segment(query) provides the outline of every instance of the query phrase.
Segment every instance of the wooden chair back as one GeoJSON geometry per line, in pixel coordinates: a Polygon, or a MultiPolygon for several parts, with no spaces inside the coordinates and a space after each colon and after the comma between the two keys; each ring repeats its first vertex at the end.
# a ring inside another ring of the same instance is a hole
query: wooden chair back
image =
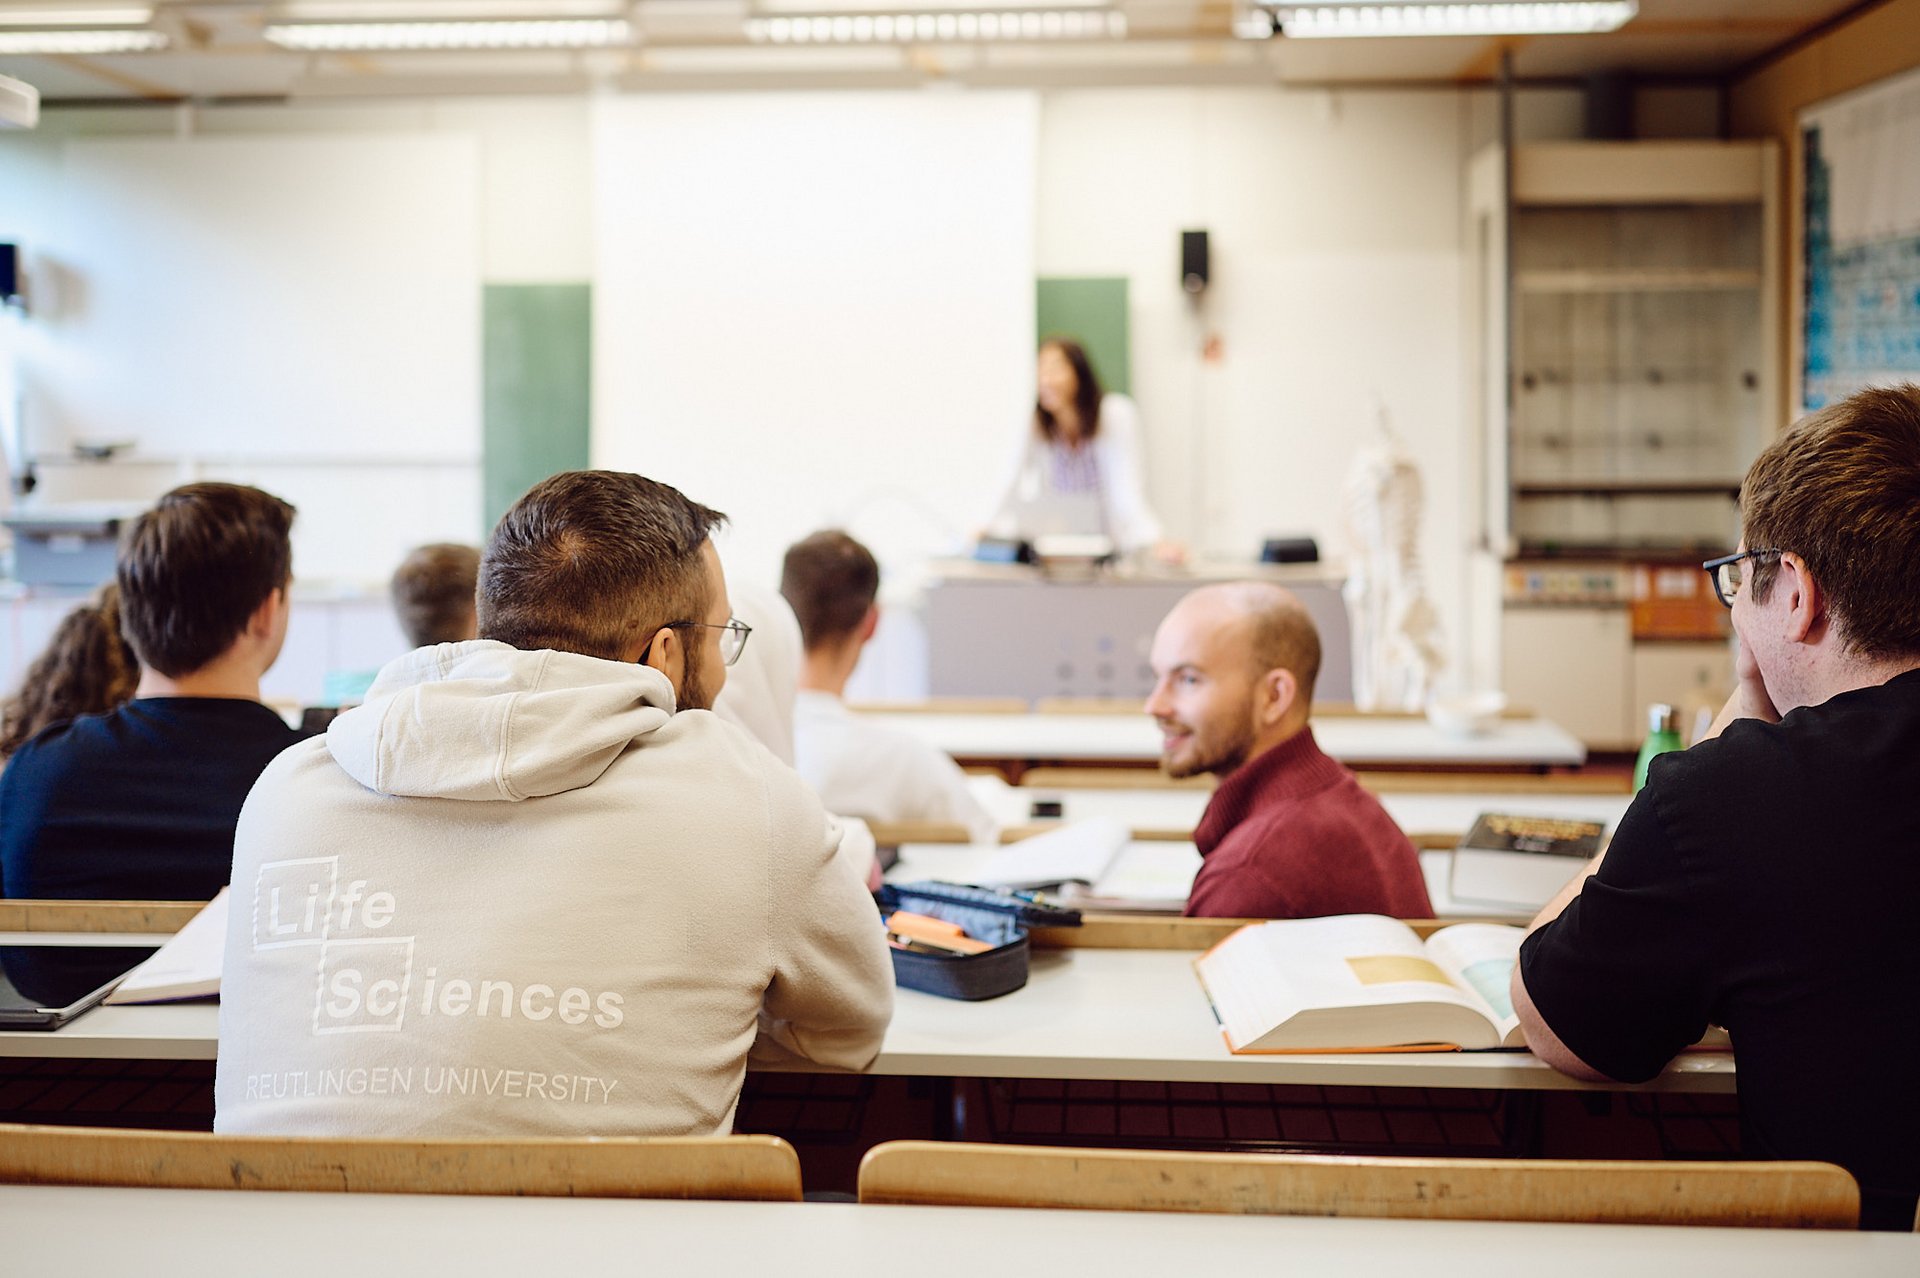
{"type": "Polygon", "coordinates": [[[869,828],[877,845],[883,847],[898,847],[905,844],[968,844],[972,842],[971,832],[963,825],[951,822],[923,821],[907,821],[887,822],[869,821],[869,828]]]}
{"type": "MultiPolygon", "coordinates": [[[[1552,774],[1477,772],[1392,771],[1357,771],[1359,783],[1373,793],[1527,795],[1631,794],[1631,776],[1626,771],[1552,774]]],[[[1018,782],[1022,788],[1044,789],[1213,790],[1218,780],[1210,775],[1175,780],[1156,770],[1133,766],[1095,767],[1038,766],[1024,770],[1018,782]]]]}
{"type": "Polygon", "coordinates": [[[1543,795],[1632,794],[1632,776],[1623,770],[1616,772],[1556,773],[1547,774],[1470,772],[1358,771],[1357,778],[1364,788],[1375,794],[1438,794],[1459,793],[1493,795],[1522,794],[1543,795]]]}
{"type": "Polygon", "coordinates": [[[1849,1173],[1831,1164],[1808,1162],[1619,1162],[1578,1160],[1340,1157],[1021,1147],[902,1141],[875,1146],[861,1163],[858,1186],[861,1203],[1031,1207],[1216,1213],[1854,1229],[1859,1215],[1859,1189],[1849,1173]]]}
{"type": "Polygon", "coordinates": [[[323,1192],[406,1193],[800,1201],[801,1185],[798,1155],[785,1141],[769,1136],[542,1139],[349,1139],[243,1136],[141,1130],[0,1125],[0,1183],[323,1192]]]}
{"type": "Polygon", "coordinates": [[[947,696],[915,701],[873,701],[849,703],[849,709],[859,713],[912,714],[999,714],[1014,715],[1030,713],[1030,706],[1026,700],[1015,697],[971,697],[947,696]]]}
{"type": "Polygon", "coordinates": [[[1019,787],[1023,789],[1070,789],[1183,790],[1212,791],[1218,780],[1210,774],[1178,779],[1171,778],[1161,771],[1132,766],[1090,767],[1059,767],[1042,765],[1026,769],[1020,777],[1019,787]]]}
{"type": "Polygon", "coordinates": [[[0,932],[65,932],[170,934],[176,932],[205,908],[206,902],[184,902],[13,899],[0,901],[0,932]]]}

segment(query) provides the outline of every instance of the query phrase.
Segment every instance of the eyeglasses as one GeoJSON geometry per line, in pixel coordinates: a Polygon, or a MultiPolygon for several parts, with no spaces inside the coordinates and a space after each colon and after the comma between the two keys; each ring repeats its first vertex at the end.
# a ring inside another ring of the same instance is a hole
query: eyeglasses
{"type": "Polygon", "coordinates": [[[1768,548],[1743,551],[1704,562],[1701,566],[1712,582],[1717,597],[1724,606],[1731,609],[1734,597],[1742,586],[1746,575],[1741,561],[1751,559],[1757,563],[1764,558],[1778,558],[1784,551],[1768,548]]]}
{"type": "Polygon", "coordinates": [[[732,667],[743,653],[748,638],[752,632],[752,626],[731,617],[727,623],[708,623],[693,621],[680,621],[668,623],[661,628],[674,629],[695,627],[720,629],[724,632],[720,638],[720,652],[724,665],[732,667]]]}

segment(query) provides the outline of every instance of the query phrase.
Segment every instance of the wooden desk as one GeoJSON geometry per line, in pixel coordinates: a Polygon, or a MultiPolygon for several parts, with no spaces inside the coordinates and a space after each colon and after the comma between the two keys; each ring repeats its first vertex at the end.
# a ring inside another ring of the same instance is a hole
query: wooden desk
{"type": "MultiPolygon", "coordinates": [[[[871,1074],[906,1076],[1369,1085],[1539,1090],[1634,1090],[1733,1093],[1733,1062],[1724,1054],[1689,1054],[1642,1088],[1596,1088],[1559,1075],[1525,1052],[1241,1057],[1230,1055],[1191,969],[1192,951],[1177,950],[1035,949],[1029,986],[1013,994],[979,1003],[963,1003],[905,990],[897,992],[895,1018],[871,1074]]],[[[218,1052],[218,1007],[211,1004],[98,1007],[56,1032],[0,1031],[0,1056],[135,1059],[212,1060],[218,1052]]],[[[0,933],[0,945],[19,939],[0,933]]]]}
{"type": "MultiPolygon", "coordinates": [[[[894,728],[913,734],[963,763],[992,765],[1014,772],[1028,766],[1086,761],[1144,766],[1157,763],[1161,749],[1161,734],[1145,713],[1040,715],[924,713],[909,711],[869,712],[894,728]]],[[[1586,760],[1585,747],[1562,728],[1545,719],[1502,720],[1487,734],[1469,738],[1446,737],[1422,719],[1328,718],[1314,724],[1315,737],[1326,753],[1350,766],[1503,769],[1577,766],[1586,760]]]]}
{"type": "Polygon", "coordinates": [[[1013,1257],[1020,1268],[1120,1275],[1208,1270],[1254,1272],[1282,1265],[1288,1273],[1415,1273],[1433,1278],[1481,1278],[1521,1262],[1550,1265],[1561,1278],[1611,1278],[1620,1273],[1738,1273],[1750,1278],[1828,1273],[1870,1278],[1920,1273],[1920,1236],[1813,1231],[1467,1222],[789,1203],[330,1194],[0,1185],[0,1217],[15,1223],[6,1248],[9,1272],[83,1277],[179,1269],[209,1278],[333,1278],[344,1269],[367,1275],[671,1274],[725,1271],[797,1278],[839,1278],[877,1257],[912,1257],[910,1269],[926,1278],[974,1278],[1013,1257]]]}

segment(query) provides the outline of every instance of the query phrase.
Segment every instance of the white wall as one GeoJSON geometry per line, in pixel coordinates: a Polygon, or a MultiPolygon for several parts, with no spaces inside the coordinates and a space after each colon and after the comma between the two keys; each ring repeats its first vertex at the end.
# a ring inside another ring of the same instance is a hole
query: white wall
{"type": "Polygon", "coordinates": [[[785,545],[823,526],[844,524],[891,569],[947,548],[984,520],[1032,396],[1035,98],[1025,93],[903,93],[604,98],[595,103],[594,463],[638,470],[731,514],[728,563],[771,583],[785,545]]]}
{"type": "Polygon", "coordinates": [[[482,282],[583,281],[591,275],[587,103],[560,97],[231,107],[182,112],[82,110],[50,112],[38,132],[0,137],[0,238],[23,244],[36,300],[32,315],[9,328],[39,395],[28,405],[38,451],[63,454],[74,435],[134,438],[149,461],[80,467],[55,461],[41,468],[43,498],[149,498],[184,479],[219,478],[261,484],[302,508],[294,539],[300,576],[380,584],[407,548],[424,541],[480,538],[479,311],[482,282]],[[93,359],[120,387],[67,376],[50,402],[47,370],[76,370],[93,359]],[[270,405],[237,426],[240,405],[270,405]],[[396,375],[383,386],[369,376],[384,364],[396,375]],[[197,264],[178,251],[202,249],[197,264]]]}
{"type": "Polygon", "coordinates": [[[1150,496],[1173,530],[1204,553],[1246,559],[1267,534],[1305,531],[1336,555],[1346,547],[1339,493],[1354,452],[1376,439],[1377,404],[1383,404],[1427,483],[1426,565],[1458,669],[1465,653],[1465,552],[1474,531],[1462,500],[1467,432],[1461,342],[1464,269],[1461,219],[1463,168],[1472,133],[1464,94],[1448,92],[1320,93],[1257,89],[1131,89],[1056,91],[1043,98],[1037,266],[1042,275],[1126,275],[1132,279],[1133,383],[1146,428],[1150,496]],[[1196,306],[1179,287],[1179,231],[1209,229],[1214,283],[1196,306]],[[1219,362],[1202,360],[1202,344],[1210,334],[1221,341],[1219,362]]]}

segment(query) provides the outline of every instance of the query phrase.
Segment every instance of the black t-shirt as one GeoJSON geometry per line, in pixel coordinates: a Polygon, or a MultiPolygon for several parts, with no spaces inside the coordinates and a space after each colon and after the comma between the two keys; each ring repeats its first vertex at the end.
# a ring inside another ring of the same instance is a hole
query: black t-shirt
{"type": "Polygon", "coordinates": [[[242,804],[258,775],[279,752],[302,738],[273,711],[256,701],[214,698],[142,698],[107,713],[51,726],[19,749],[0,771],[0,893],[13,898],[208,900],[229,880],[234,829],[242,804]]]}
{"type": "Polygon", "coordinates": [[[1739,720],[1718,739],[1656,760],[1647,786],[1623,818],[1600,870],[1561,917],[1527,939],[1520,952],[1524,983],[1543,1017],[1569,1049],[1594,1068],[1621,1081],[1645,1081],[1714,1022],[1727,1028],[1735,1048],[1746,1152],[1751,1157],[1830,1160],[1852,1171],[1863,1189],[1863,1225],[1911,1229],[1920,1182],[1920,933],[1913,916],[1920,899],[1920,670],[1789,713],[1778,726],[1739,720]]]}

